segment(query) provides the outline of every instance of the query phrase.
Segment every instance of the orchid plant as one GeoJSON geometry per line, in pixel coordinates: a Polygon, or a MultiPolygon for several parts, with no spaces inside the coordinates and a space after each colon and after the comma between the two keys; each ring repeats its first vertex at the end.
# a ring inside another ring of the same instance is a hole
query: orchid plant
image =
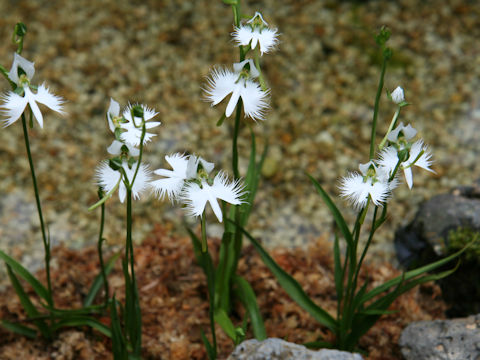
{"type": "Polygon", "coordinates": [[[409,124],[398,123],[400,110],[409,104],[405,101],[404,88],[398,87],[387,95],[397,107],[387,132],[380,144],[376,146],[376,129],[380,97],[382,92],[386,67],[392,55],[392,50],[385,45],[391,33],[383,27],[376,39],[377,44],[382,48],[383,62],[373,115],[369,161],[359,165],[359,172],[353,172],[342,178],[339,184],[340,195],[348,200],[357,212],[356,220],[351,230],[337,207],[323,188],[312,176],[308,175],[319,194],[331,212],[338,228],[345,241],[344,257],[341,256],[339,234],[335,234],[334,249],[334,270],[337,304],[337,312],[335,317],[318,305],[305,293],[298,282],[278,265],[262,247],[259,242],[243,229],[244,233],[253,244],[266,264],[289,295],[321,324],[335,334],[335,340],[332,344],[321,340],[306,345],[314,348],[329,347],[350,351],[359,350],[357,346],[360,337],[368,331],[383,314],[390,313],[389,307],[397,297],[419,284],[446,277],[456,269],[441,272],[431,275],[426,273],[436,269],[459,256],[465,249],[434,263],[407,272],[402,275],[372,289],[368,287],[368,280],[359,286],[359,277],[362,266],[375,233],[386,220],[388,203],[394,190],[401,182],[399,172],[403,171],[407,185],[411,189],[413,185],[412,170],[414,166],[433,172],[430,150],[425,146],[422,140],[412,141],[418,132],[409,124]],[[373,213],[366,241],[361,249],[360,237],[367,213],[373,206],[373,213]]]}
{"type": "MultiPolygon", "coordinates": [[[[88,325],[107,335],[111,335],[108,328],[89,315],[101,312],[101,307],[91,305],[107,274],[111,270],[116,257],[114,256],[105,265],[101,257],[102,269],[93,283],[81,309],[59,309],[55,307],[52,282],[50,273],[51,245],[48,227],[44,219],[33,159],[30,147],[29,132],[34,126],[33,118],[43,130],[44,118],[38,104],[42,104],[61,115],[65,114],[63,107],[64,100],[60,97],[52,94],[45,84],[37,86],[31,83],[35,70],[34,63],[22,57],[23,43],[27,30],[26,26],[22,23],[17,23],[14,30],[12,41],[17,47],[10,70],[0,66],[0,73],[4,76],[11,86],[12,90],[1,96],[1,113],[4,117],[4,127],[8,127],[21,119],[27,156],[29,163],[44,250],[44,255],[46,278],[46,287],[23,266],[0,249],[0,257],[6,264],[9,277],[14,288],[28,317],[25,321],[34,325],[45,339],[52,340],[56,331],[65,326],[73,326],[88,325]],[[32,287],[39,299],[40,309],[35,303],[22,284],[20,278],[24,280],[32,287]]],[[[0,324],[7,329],[28,337],[36,337],[37,331],[28,325],[24,325],[21,321],[13,322],[2,319],[0,324]]],[[[103,228],[103,212],[102,214],[102,230],[103,228]]]]}

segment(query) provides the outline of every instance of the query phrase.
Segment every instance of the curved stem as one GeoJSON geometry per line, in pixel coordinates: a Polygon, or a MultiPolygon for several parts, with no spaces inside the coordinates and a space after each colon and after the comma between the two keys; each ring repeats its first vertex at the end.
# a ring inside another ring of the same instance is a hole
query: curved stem
{"type": "Polygon", "coordinates": [[[262,90],[265,91],[267,90],[267,87],[261,70],[259,58],[260,58],[259,54],[260,50],[258,46],[254,52],[254,56],[255,66],[259,74],[259,77],[258,77],[262,90]]]}
{"type": "Polygon", "coordinates": [[[238,180],[240,177],[240,175],[238,167],[238,137],[240,126],[240,122],[242,107],[242,101],[243,100],[239,99],[236,110],[236,114],[235,119],[233,135],[232,140],[232,167],[234,175],[234,180],[238,180]]]}
{"type": "Polygon", "coordinates": [[[214,318],[215,310],[215,271],[213,265],[212,260],[208,252],[207,240],[206,233],[206,222],[205,211],[201,217],[201,224],[202,244],[202,256],[206,267],[207,285],[209,296],[209,309],[210,327],[212,336],[214,356],[216,359],[217,349],[217,345],[215,329],[215,322],[214,318]],[[205,245],[205,250],[203,250],[204,243],[205,245]]]}
{"type": "MultiPolygon", "coordinates": [[[[104,301],[104,307],[107,308],[109,300],[109,289],[108,280],[106,275],[103,257],[102,246],[103,241],[104,243],[103,232],[104,228],[105,212],[105,205],[103,202],[101,206],[101,211],[100,228],[98,241],[97,245],[97,249],[99,258],[101,273],[104,284],[104,290],[105,294],[104,301]]],[[[99,198],[103,198],[103,193],[100,188],[99,193],[99,198]]]]}
{"type": "Polygon", "coordinates": [[[48,304],[52,309],[54,306],[50,273],[50,240],[46,233],[46,228],[44,222],[39,193],[35,172],[34,166],[29,143],[28,131],[26,121],[25,115],[22,113],[22,121],[23,131],[25,143],[31,174],[34,189],[35,197],[40,224],[45,253],[45,258],[44,256],[46,271],[47,285],[49,297],[48,300],[48,304]]]}
{"type": "Polygon", "coordinates": [[[146,125],[144,120],[142,118],[142,133],[140,141],[139,157],[137,161],[137,166],[135,171],[134,176],[131,182],[130,181],[130,186],[134,187],[133,186],[134,182],[137,176],[141,162],[143,154],[144,145],[143,144],[146,132],[146,125]]]}
{"type": "Polygon", "coordinates": [[[386,70],[388,60],[384,55],[383,59],[381,73],[375,100],[374,111],[372,125],[371,137],[370,144],[370,150],[369,159],[373,159],[375,152],[375,141],[376,129],[378,113],[380,99],[383,87],[384,82],[384,78],[386,70]]]}
{"type": "Polygon", "coordinates": [[[141,339],[142,333],[141,329],[142,325],[141,315],[137,285],[134,267],[135,262],[134,257],[132,234],[132,196],[131,184],[127,187],[127,224],[126,235],[125,258],[127,265],[126,277],[128,274],[128,270],[130,270],[130,279],[126,279],[126,283],[131,287],[124,290],[130,292],[130,296],[132,297],[132,303],[126,306],[125,312],[126,311],[131,313],[126,316],[133,319],[132,325],[134,329],[128,329],[131,335],[130,340],[132,344],[133,351],[136,356],[140,356],[141,348],[141,339]]]}

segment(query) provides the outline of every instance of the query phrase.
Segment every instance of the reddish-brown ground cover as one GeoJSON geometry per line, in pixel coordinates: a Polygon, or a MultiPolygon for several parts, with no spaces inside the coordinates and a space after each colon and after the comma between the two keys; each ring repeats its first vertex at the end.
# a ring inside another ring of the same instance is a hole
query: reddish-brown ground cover
{"type": "MultiPolygon", "coordinates": [[[[208,303],[206,295],[206,278],[195,262],[189,238],[175,236],[168,227],[157,227],[153,234],[135,249],[136,269],[141,302],[143,326],[143,354],[145,359],[202,359],[207,358],[199,335],[202,329],[208,334],[208,303]]],[[[239,267],[239,273],[249,281],[257,295],[259,306],[263,315],[268,336],[283,338],[289,341],[300,343],[316,340],[320,336],[330,340],[331,335],[290,299],[251,247],[245,247],[239,267]]],[[[392,306],[396,313],[382,318],[361,340],[360,346],[369,352],[368,359],[401,359],[397,345],[397,341],[402,329],[410,322],[425,319],[442,318],[445,310],[438,287],[433,285],[426,285],[415,289],[399,298],[392,306]]],[[[88,328],[80,329],[67,329],[59,333],[55,341],[49,345],[41,339],[30,340],[0,329],[0,359],[112,359],[109,340],[102,335],[88,328]]],[[[308,294],[324,308],[334,314],[336,304],[333,278],[331,245],[320,239],[307,250],[297,249],[275,249],[271,254],[278,263],[298,280],[308,294]]],[[[59,246],[52,254],[57,263],[52,273],[57,306],[61,308],[79,307],[98,271],[98,263],[95,249],[91,247],[76,252],[59,246]]],[[[26,318],[13,289],[9,288],[0,296],[0,317],[13,321],[26,318]]],[[[392,266],[386,264],[379,266],[366,266],[363,278],[369,277],[372,287],[400,274],[392,266]]],[[[124,298],[123,287],[123,278],[119,262],[109,277],[112,291],[121,302],[124,298]]],[[[233,344],[218,326],[219,359],[225,359],[233,349],[233,344]]],[[[233,315],[239,325],[243,309],[238,304],[233,315]]],[[[209,245],[212,254],[216,254],[219,241],[211,241],[209,245]]],[[[100,319],[108,324],[108,316],[100,319]]]]}

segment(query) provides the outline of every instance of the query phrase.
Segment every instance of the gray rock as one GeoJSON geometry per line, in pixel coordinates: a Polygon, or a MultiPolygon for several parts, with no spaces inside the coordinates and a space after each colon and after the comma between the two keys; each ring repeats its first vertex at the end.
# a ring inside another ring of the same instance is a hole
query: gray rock
{"type": "Polygon", "coordinates": [[[423,321],[417,322],[411,324],[405,328],[401,335],[399,342],[402,354],[406,360],[474,360],[480,359],[480,314],[466,318],[462,318],[449,320],[423,321]]]}
{"type": "MultiPolygon", "coordinates": [[[[480,187],[477,181],[477,185],[458,187],[449,193],[435,196],[421,205],[413,221],[405,227],[398,230],[395,235],[395,246],[399,263],[408,268],[419,267],[435,261],[446,255],[445,251],[450,231],[462,228],[471,231],[480,231],[480,187]]],[[[450,306],[446,313],[449,318],[462,317],[480,313],[480,287],[477,281],[472,281],[472,274],[477,274],[480,269],[480,262],[475,258],[463,258],[460,267],[449,277],[437,281],[441,288],[443,300],[450,306]]],[[[452,263],[441,269],[447,270],[455,265],[452,263]]]]}
{"type": "Polygon", "coordinates": [[[413,221],[405,227],[398,230],[395,235],[395,247],[398,260],[403,265],[407,265],[428,262],[439,256],[443,256],[443,250],[448,233],[461,227],[468,228],[474,230],[480,230],[480,186],[478,183],[473,186],[457,187],[449,193],[435,196],[421,205],[413,221]]]}
{"type": "Polygon", "coordinates": [[[312,351],[301,345],[292,343],[276,338],[270,338],[260,342],[255,339],[247,340],[236,347],[233,353],[229,356],[227,360],[288,360],[290,359],[301,360],[363,360],[361,355],[342,351],[323,349],[319,351],[312,351]]]}

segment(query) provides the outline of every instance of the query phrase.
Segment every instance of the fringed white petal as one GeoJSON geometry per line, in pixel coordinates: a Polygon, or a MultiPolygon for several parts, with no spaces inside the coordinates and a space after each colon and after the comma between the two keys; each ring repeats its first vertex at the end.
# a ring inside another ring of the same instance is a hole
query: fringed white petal
{"type": "Polygon", "coordinates": [[[180,199],[186,206],[187,211],[188,215],[194,217],[201,216],[205,208],[206,204],[209,199],[208,188],[208,184],[202,188],[196,183],[191,182],[186,184],[183,189],[180,195],[180,199]]]}
{"type": "Polygon", "coordinates": [[[63,115],[65,114],[62,108],[64,101],[62,98],[51,93],[47,87],[43,84],[38,87],[37,95],[36,93],[35,97],[35,101],[43,104],[53,110],[63,115]]]}
{"type": "Polygon", "coordinates": [[[107,193],[111,191],[116,185],[121,175],[121,173],[112,169],[109,165],[107,161],[102,161],[95,171],[95,176],[97,180],[97,184],[102,187],[103,190],[107,193]]]}
{"type": "Polygon", "coordinates": [[[252,31],[250,26],[242,26],[238,27],[235,27],[234,32],[232,32],[232,36],[234,41],[239,45],[245,46],[249,44],[252,38],[252,31]]]}
{"type": "Polygon", "coordinates": [[[367,203],[370,196],[373,203],[378,206],[382,206],[388,199],[391,193],[389,184],[381,181],[373,181],[372,177],[364,181],[363,176],[357,173],[353,173],[341,179],[339,188],[343,197],[347,198],[356,210],[361,210],[367,203]]]}
{"type": "Polygon", "coordinates": [[[12,124],[19,119],[24,111],[28,101],[28,99],[17,94],[11,91],[10,91],[2,95],[1,99],[4,103],[1,106],[2,110],[1,112],[3,116],[5,116],[3,127],[6,127],[12,124]]]}
{"type": "MultiPolygon", "coordinates": [[[[150,183],[151,177],[151,172],[148,165],[144,164],[140,164],[137,175],[136,175],[134,183],[132,187],[132,195],[134,199],[139,199],[140,195],[145,192],[148,188],[150,183]]],[[[131,182],[133,179],[137,166],[138,162],[134,163],[130,169],[125,161],[123,165],[128,181],[131,182]]]]}
{"type": "Polygon", "coordinates": [[[241,89],[241,94],[245,115],[256,121],[257,120],[264,120],[266,111],[269,107],[268,97],[269,95],[269,91],[263,91],[258,83],[250,80],[247,80],[245,84],[241,89]]]}
{"type": "Polygon", "coordinates": [[[380,167],[381,167],[387,172],[389,176],[392,174],[399,160],[398,157],[396,148],[392,146],[388,146],[390,147],[385,148],[380,152],[379,156],[379,160],[376,160],[380,167]]]}
{"type": "Polygon", "coordinates": [[[207,78],[207,86],[204,90],[206,93],[206,100],[212,103],[211,106],[214,106],[221,102],[224,98],[234,90],[239,75],[235,73],[223,68],[214,68],[211,73],[210,77],[207,78]]]}
{"type": "Polygon", "coordinates": [[[274,49],[278,42],[278,33],[277,29],[264,28],[260,30],[258,27],[253,28],[250,26],[241,26],[236,28],[232,34],[234,41],[239,45],[245,46],[250,44],[251,49],[255,49],[258,43],[260,47],[261,56],[262,55],[269,52],[274,49]]]}
{"type": "MultiPolygon", "coordinates": [[[[119,171],[113,170],[109,165],[108,161],[104,161],[96,168],[96,176],[98,183],[103,189],[107,193],[113,190],[122,175],[119,171]]],[[[135,181],[132,187],[132,195],[134,199],[138,199],[140,196],[148,187],[151,176],[151,172],[149,170],[147,165],[141,163],[135,181]]],[[[137,163],[134,163],[130,169],[126,161],[125,160],[122,166],[124,168],[128,181],[132,181],[136,170],[137,163]]],[[[126,188],[122,179],[119,185],[119,199],[122,204],[124,202],[126,195],[126,188]]]]}
{"type": "Polygon", "coordinates": [[[258,33],[257,37],[259,42],[261,55],[262,55],[269,52],[274,49],[278,43],[277,33],[277,29],[262,29],[262,31],[258,33]]]}
{"type": "Polygon", "coordinates": [[[206,203],[210,203],[213,211],[219,222],[223,222],[223,214],[217,199],[220,199],[229,203],[237,205],[243,202],[241,198],[245,193],[239,181],[229,182],[226,173],[220,172],[214,179],[213,185],[210,186],[206,181],[202,181],[202,185],[201,187],[196,183],[191,182],[186,184],[180,196],[180,200],[186,205],[189,215],[194,216],[201,216],[205,209],[206,203]]]}
{"type": "Polygon", "coordinates": [[[228,181],[228,177],[226,173],[221,170],[215,177],[213,182],[212,189],[216,197],[231,204],[238,205],[242,203],[242,197],[247,193],[243,191],[244,187],[238,180],[231,182],[228,181]]]}

